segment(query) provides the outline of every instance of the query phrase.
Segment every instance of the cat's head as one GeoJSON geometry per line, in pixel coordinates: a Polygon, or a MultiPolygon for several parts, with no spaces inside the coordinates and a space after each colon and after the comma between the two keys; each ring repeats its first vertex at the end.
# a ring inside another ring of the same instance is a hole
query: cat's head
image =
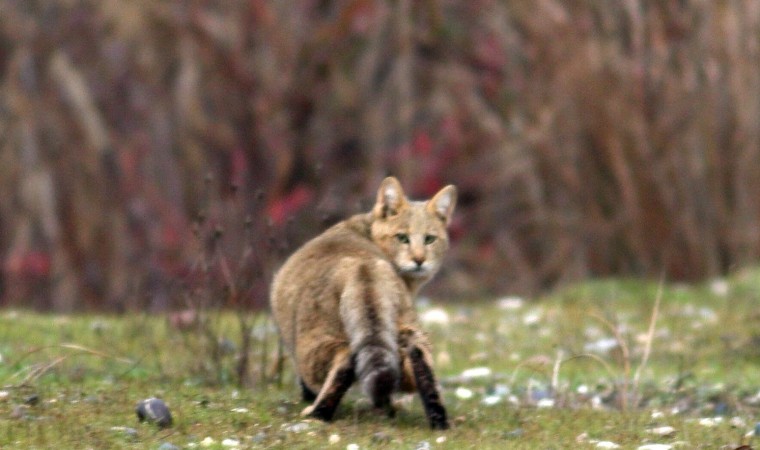
{"type": "Polygon", "coordinates": [[[401,276],[417,285],[422,284],[433,276],[439,268],[449,244],[447,229],[456,203],[456,189],[452,184],[445,187],[427,201],[411,201],[406,197],[398,180],[393,177],[388,177],[382,182],[377,194],[377,199],[372,211],[371,238],[379,246],[392,262],[401,276]]]}

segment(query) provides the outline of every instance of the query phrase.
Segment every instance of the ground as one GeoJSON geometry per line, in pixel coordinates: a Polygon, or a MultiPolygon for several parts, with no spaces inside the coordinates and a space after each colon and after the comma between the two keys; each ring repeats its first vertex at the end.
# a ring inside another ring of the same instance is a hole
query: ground
{"type": "Polygon", "coordinates": [[[50,316],[15,310],[0,311],[0,448],[162,448],[324,448],[333,449],[404,448],[413,449],[716,448],[759,447],[760,389],[760,270],[745,270],[731,277],[693,286],[631,280],[607,280],[579,283],[539,299],[502,298],[442,304],[422,298],[420,313],[435,345],[438,373],[453,426],[446,432],[429,430],[418,398],[399,397],[400,413],[393,419],[375,414],[355,389],[344,399],[332,424],[300,419],[299,415],[304,406],[288,363],[278,380],[272,362],[276,347],[273,328],[266,316],[247,318],[253,321],[250,386],[240,389],[235,382],[235,354],[239,340],[235,314],[215,315],[211,326],[219,340],[217,363],[210,357],[204,336],[174,326],[164,317],[152,315],[105,316],[50,316]],[[163,398],[174,416],[174,426],[164,429],[136,420],[135,404],[146,397],[163,398]]]}

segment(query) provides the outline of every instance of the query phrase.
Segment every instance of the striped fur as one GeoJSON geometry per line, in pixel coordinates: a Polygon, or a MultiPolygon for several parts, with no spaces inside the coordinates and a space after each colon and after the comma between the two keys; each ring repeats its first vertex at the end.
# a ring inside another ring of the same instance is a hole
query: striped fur
{"type": "MultiPolygon", "coordinates": [[[[447,227],[455,204],[455,188],[449,185],[427,202],[408,201],[397,180],[388,177],[379,188],[376,204],[371,212],[357,215],[337,224],[304,245],[289,258],[275,276],[271,291],[272,312],[284,345],[294,362],[304,397],[314,401],[303,413],[325,420],[331,419],[343,394],[355,380],[375,406],[392,414],[391,394],[401,388],[418,389],[423,399],[440,399],[430,363],[430,346],[418,325],[413,299],[419,288],[435,274],[448,247],[447,227]]],[[[432,426],[442,428],[448,425],[441,405],[432,408],[437,417],[434,421],[428,413],[432,426]]]]}

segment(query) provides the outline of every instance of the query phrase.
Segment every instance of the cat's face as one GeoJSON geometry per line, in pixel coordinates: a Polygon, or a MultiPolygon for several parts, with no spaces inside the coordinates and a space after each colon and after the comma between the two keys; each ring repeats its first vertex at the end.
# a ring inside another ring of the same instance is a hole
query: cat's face
{"type": "Polygon", "coordinates": [[[373,210],[374,218],[371,229],[372,239],[379,246],[392,262],[401,276],[408,280],[422,283],[428,280],[438,271],[449,244],[447,229],[456,200],[456,189],[452,186],[448,186],[440,191],[429,201],[410,201],[405,197],[398,181],[393,178],[388,178],[383,182],[378,193],[378,199],[373,210]]]}

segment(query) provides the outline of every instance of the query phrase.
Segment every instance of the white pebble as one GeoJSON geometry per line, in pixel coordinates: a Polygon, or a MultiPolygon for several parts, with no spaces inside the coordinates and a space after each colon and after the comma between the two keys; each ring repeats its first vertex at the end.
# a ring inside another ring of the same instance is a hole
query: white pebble
{"type": "Polygon", "coordinates": [[[215,440],[214,439],[210,437],[205,437],[200,443],[201,446],[205,447],[209,447],[215,444],[215,440]]]}
{"type": "Polygon", "coordinates": [[[230,411],[232,412],[241,413],[246,413],[250,411],[246,408],[242,407],[237,407],[239,408],[234,408],[230,411]]]}
{"type": "Polygon", "coordinates": [[[0,392],[0,401],[3,401],[8,399],[10,395],[9,391],[3,390],[1,391],[0,392]]]}
{"type": "Polygon", "coordinates": [[[654,410],[653,412],[652,410],[651,417],[653,419],[660,419],[664,417],[665,415],[664,413],[658,410],[654,410]]]}
{"type": "Polygon", "coordinates": [[[436,443],[441,444],[443,443],[447,440],[446,436],[438,436],[440,437],[436,438],[436,443]]]}
{"type": "Polygon", "coordinates": [[[715,417],[713,418],[703,418],[699,419],[698,424],[702,426],[709,427],[713,427],[717,425],[722,422],[723,418],[721,417],[715,417]]]}
{"type": "Polygon", "coordinates": [[[466,380],[470,380],[478,378],[483,378],[490,377],[492,373],[491,369],[488,367],[477,367],[473,368],[467,369],[462,372],[461,377],[466,380]]]}
{"type": "Polygon", "coordinates": [[[346,446],[346,450],[359,450],[360,448],[358,444],[354,443],[351,443],[346,446]]]}
{"type": "Polygon", "coordinates": [[[602,338],[592,342],[586,343],[584,346],[584,351],[591,353],[606,354],[610,352],[614,348],[618,347],[619,343],[617,339],[613,338],[602,338]]]}
{"type": "Polygon", "coordinates": [[[433,324],[440,325],[444,326],[449,324],[450,320],[449,314],[445,310],[441,308],[433,308],[426,311],[420,316],[420,320],[425,324],[433,324]]]}
{"type": "Polygon", "coordinates": [[[340,440],[340,436],[337,434],[331,434],[328,439],[329,444],[333,445],[338,443],[340,440]]]}
{"type": "Polygon", "coordinates": [[[514,296],[510,296],[499,299],[497,302],[498,309],[505,310],[515,310],[519,309],[523,307],[525,302],[522,298],[514,296]]]}
{"type": "Polygon", "coordinates": [[[472,390],[462,387],[458,387],[455,391],[455,395],[460,399],[466,400],[472,398],[474,394],[472,390]]]}
{"type": "Polygon", "coordinates": [[[541,315],[539,311],[531,311],[523,316],[523,324],[527,326],[530,326],[537,325],[541,319],[541,315]]]}
{"type": "Polygon", "coordinates": [[[236,440],[238,439],[233,439],[227,438],[222,441],[221,445],[224,447],[232,448],[236,448],[240,446],[240,441],[236,440]]]}
{"type": "Polygon", "coordinates": [[[494,395],[490,395],[483,398],[482,403],[486,405],[490,406],[494,405],[498,403],[502,400],[500,396],[494,395]]]}
{"type": "Polygon", "coordinates": [[[713,294],[717,296],[724,297],[728,295],[729,291],[729,286],[728,282],[724,279],[714,279],[710,284],[710,288],[713,294]]]}
{"type": "Polygon", "coordinates": [[[669,444],[648,444],[637,447],[637,450],[670,450],[674,447],[673,446],[669,444]]]}
{"type": "Polygon", "coordinates": [[[743,418],[736,416],[735,416],[731,418],[730,423],[732,427],[737,428],[744,428],[747,426],[746,422],[743,418]]]}
{"type": "Polygon", "coordinates": [[[596,448],[605,449],[616,449],[621,448],[621,446],[613,442],[609,441],[601,441],[596,444],[596,448]]]}
{"type": "Polygon", "coordinates": [[[555,403],[554,399],[548,398],[544,398],[540,400],[539,400],[536,405],[539,408],[553,408],[555,404],[555,403]]]}
{"type": "Polygon", "coordinates": [[[660,436],[669,436],[675,433],[676,429],[670,426],[659,426],[661,427],[656,427],[649,430],[648,431],[649,433],[654,434],[660,436]]]}

